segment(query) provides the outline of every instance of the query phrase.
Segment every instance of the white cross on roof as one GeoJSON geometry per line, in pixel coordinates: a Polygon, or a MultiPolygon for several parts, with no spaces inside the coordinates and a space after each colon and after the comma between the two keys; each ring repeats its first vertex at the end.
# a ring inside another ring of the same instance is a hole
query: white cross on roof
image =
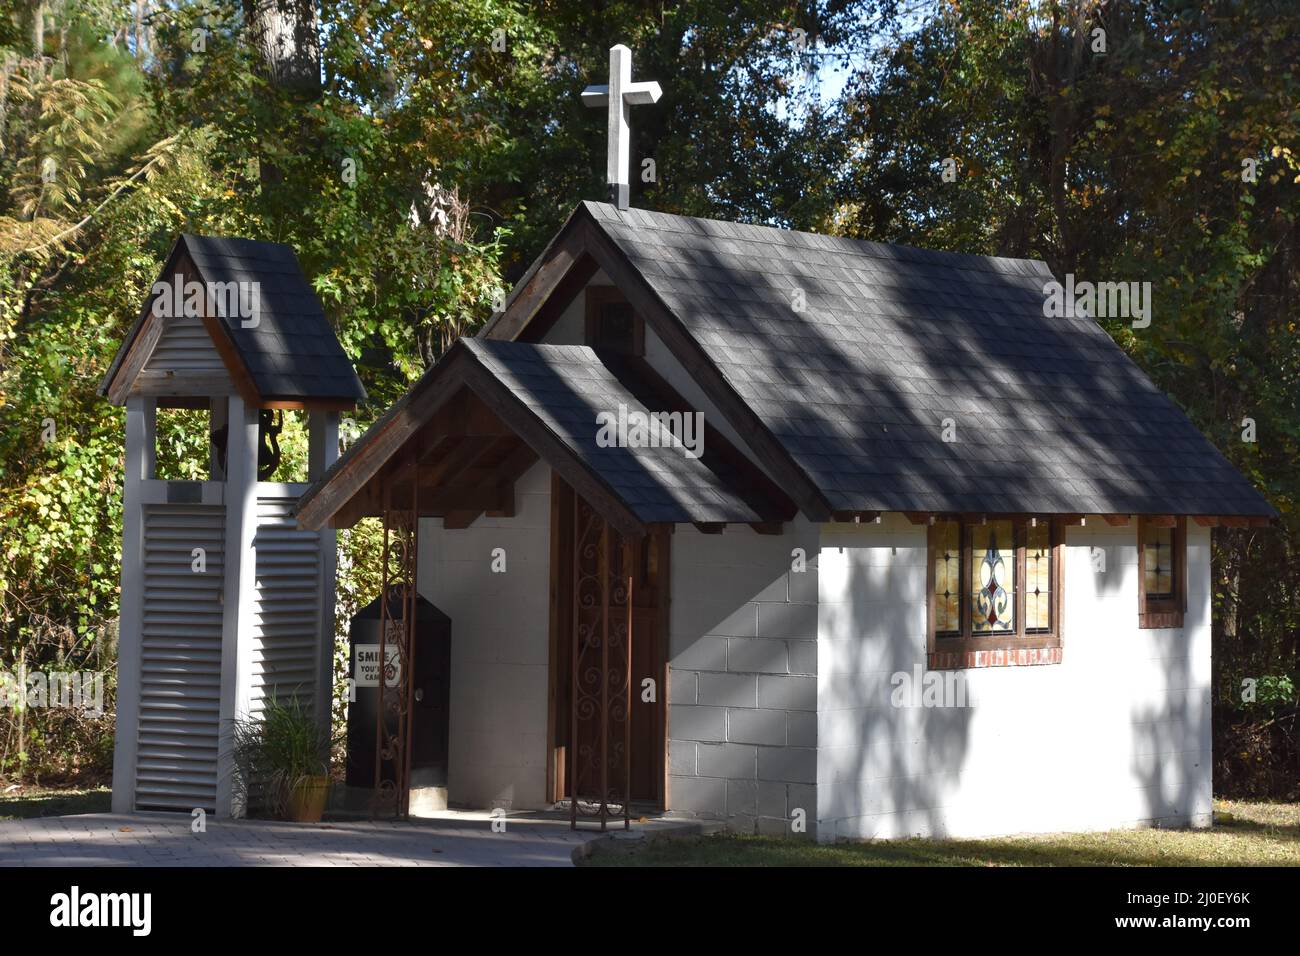
{"type": "Polygon", "coordinates": [[[588,86],[581,94],[584,105],[591,107],[608,106],[608,120],[607,181],[611,200],[621,209],[628,208],[629,192],[630,137],[628,113],[630,106],[652,104],[658,101],[662,94],[659,84],[653,81],[633,83],[631,79],[632,55],[628,47],[619,43],[610,49],[609,84],[588,86]]]}

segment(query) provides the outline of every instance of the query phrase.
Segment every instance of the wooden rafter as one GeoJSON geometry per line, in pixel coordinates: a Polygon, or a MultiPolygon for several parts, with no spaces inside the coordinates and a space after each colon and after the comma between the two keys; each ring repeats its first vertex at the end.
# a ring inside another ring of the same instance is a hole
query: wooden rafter
{"type": "Polygon", "coordinates": [[[869,523],[877,521],[881,516],[881,512],[877,511],[836,511],[832,513],[832,520],[839,523],[869,523]]]}
{"type": "MultiPolygon", "coordinates": [[[[515,339],[553,297],[556,291],[583,258],[585,236],[580,231],[570,228],[575,224],[572,219],[542,254],[516,290],[512,294],[504,314],[489,325],[491,337],[515,339]]],[[[589,271],[576,286],[574,293],[591,277],[589,271]]],[[[594,273],[594,263],[590,268],[594,273]]]]}
{"type": "Polygon", "coordinates": [[[434,459],[431,464],[422,466],[420,480],[422,485],[432,488],[447,487],[455,484],[461,479],[500,442],[508,440],[492,436],[470,435],[462,437],[444,454],[434,459]]]}

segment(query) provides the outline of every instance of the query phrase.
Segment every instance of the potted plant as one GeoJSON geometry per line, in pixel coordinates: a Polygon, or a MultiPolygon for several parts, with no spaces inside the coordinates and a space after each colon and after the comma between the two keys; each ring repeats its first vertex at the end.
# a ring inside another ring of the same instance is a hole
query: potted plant
{"type": "Polygon", "coordinates": [[[321,726],[309,708],[296,696],[281,698],[272,692],[265,700],[260,714],[236,720],[233,733],[234,765],[250,804],[258,797],[272,815],[298,822],[319,822],[325,807],[329,785],[329,756],[336,739],[329,729],[321,726]]]}

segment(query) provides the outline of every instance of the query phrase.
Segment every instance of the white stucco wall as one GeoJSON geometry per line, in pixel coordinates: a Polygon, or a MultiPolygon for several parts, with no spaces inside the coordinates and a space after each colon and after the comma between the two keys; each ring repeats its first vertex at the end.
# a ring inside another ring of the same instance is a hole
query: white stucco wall
{"type": "Polygon", "coordinates": [[[516,515],[511,518],[479,517],[468,530],[443,530],[441,519],[425,519],[419,528],[419,592],[452,619],[448,798],[450,805],[533,809],[545,807],[548,672],[550,469],[539,462],[518,481],[515,492],[516,515]],[[505,549],[506,573],[492,572],[492,555],[495,548],[505,549]]]}
{"type": "Polygon", "coordinates": [[[926,530],[891,514],[879,525],[824,525],[819,565],[818,684],[818,839],[936,835],[967,836],[1180,823],[1209,824],[1211,807],[1209,531],[1188,523],[1188,606],[1182,630],[1139,630],[1135,525],[1111,528],[1098,520],[1066,531],[1063,662],[1055,665],[963,669],[970,707],[892,707],[891,674],[925,669],[926,530]],[[1105,550],[1106,572],[1094,572],[1091,547],[1105,550]]]}
{"type": "Polygon", "coordinates": [[[725,820],[738,831],[790,833],[793,811],[803,809],[809,834],[814,829],[816,808],[817,606],[817,527],[799,519],[783,535],[761,536],[745,526],[728,525],[721,535],[705,535],[689,525],[678,525],[672,539],[670,637],[668,806],[673,812],[725,820]],[[805,549],[806,571],[792,572],[792,548],[805,549]]]}

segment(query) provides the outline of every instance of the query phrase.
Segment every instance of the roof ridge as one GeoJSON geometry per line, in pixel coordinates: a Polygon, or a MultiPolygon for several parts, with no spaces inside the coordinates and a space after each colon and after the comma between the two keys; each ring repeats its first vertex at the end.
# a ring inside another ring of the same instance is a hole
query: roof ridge
{"type": "Polygon", "coordinates": [[[900,258],[923,263],[962,265],[981,263],[987,268],[980,270],[1023,275],[1042,274],[1050,278],[1051,272],[1045,261],[1040,259],[998,256],[930,249],[898,243],[862,239],[753,223],[746,223],[643,209],[620,210],[611,204],[585,200],[582,204],[600,224],[614,222],[633,228],[647,228],[637,217],[653,222],[657,219],[696,224],[700,228],[684,229],[657,224],[648,227],[659,230],[707,236],[711,238],[781,243],[776,236],[784,236],[787,244],[793,240],[809,248],[821,251],[854,254],[874,259],[891,260],[900,258]],[[1028,264],[1039,268],[1027,273],[1020,264],[1028,264]],[[727,231],[726,227],[739,231],[740,235],[727,231]]]}

